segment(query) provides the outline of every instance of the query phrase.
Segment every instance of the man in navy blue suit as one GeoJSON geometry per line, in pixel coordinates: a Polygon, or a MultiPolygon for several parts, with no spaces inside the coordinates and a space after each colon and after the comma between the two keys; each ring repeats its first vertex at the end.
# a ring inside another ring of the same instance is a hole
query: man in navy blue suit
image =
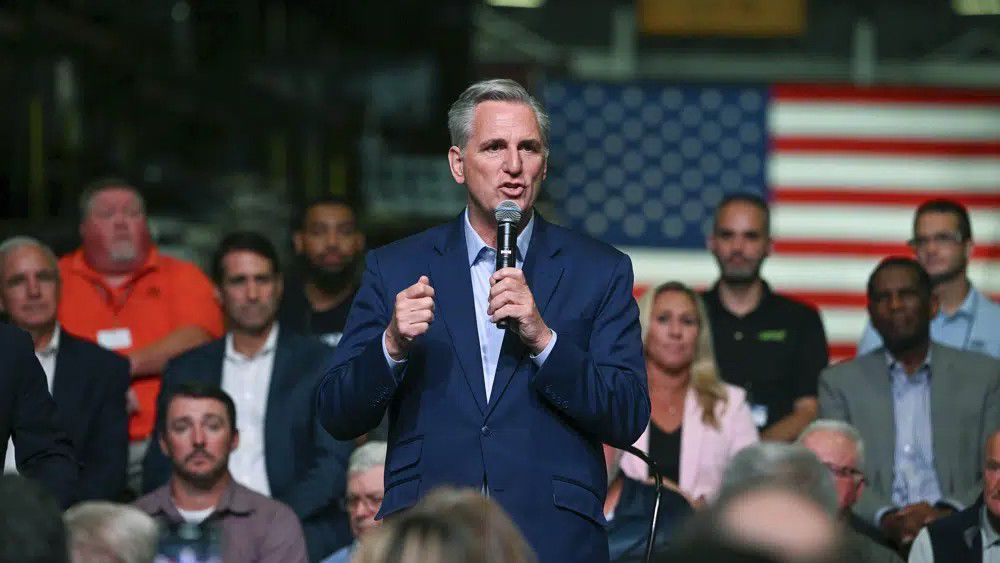
{"type": "Polygon", "coordinates": [[[382,518],[411,506],[437,485],[470,486],[482,490],[505,508],[544,562],[609,560],[603,505],[607,484],[601,441],[621,447],[631,444],[645,428],[650,412],[631,265],[627,256],[606,245],[546,222],[533,208],[546,172],[548,119],[537,102],[518,83],[508,80],[490,80],[471,85],[448,111],[452,144],[448,156],[452,176],[468,190],[467,209],[455,220],[368,253],[362,283],[351,310],[343,338],[317,395],[322,423],[336,438],[349,439],[374,428],[388,409],[390,420],[382,518]],[[504,200],[514,201],[523,211],[517,238],[516,266],[494,272],[497,231],[494,209],[504,200]],[[508,320],[511,330],[497,327],[498,320],[508,320]]]}
{"type": "MultiPolygon", "coordinates": [[[[27,237],[15,237],[0,244],[0,307],[14,324],[31,335],[37,357],[45,375],[48,390],[56,404],[60,427],[72,441],[80,470],[79,481],[74,490],[74,501],[97,500],[119,500],[125,486],[128,437],[128,419],[126,409],[126,395],[130,379],[128,359],[72,335],[61,328],[56,317],[59,299],[60,281],[57,259],[50,249],[37,240],[27,237]]],[[[16,446],[6,452],[5,470],[16,469],[16,446]]]]}
{"type": "MultiPolygon", "coordinates": [[[[330,348],[320,341],[285,329],[275,321],[283,285],[279,260],[273,245],[259,233],[239,232],[225,236],[215,254],[212,271],[229,329],[225,336],[173,359],[166,368],[158,408],[157,432],[163,432],[164,400],[178,384],[195,381],[221,386],[235,400],[240,443],[229,459],[229,471],[239,484],[289,505],[301,519],[311,560],[318,560],[352,541],[346,514],[339,508],[346,488],[346,465],[354,443],[337,442],[319,426],[314,393],[329,363],[330,348]]],[[[149,448],[144,464],[144,491],[150,491],[168,482],[172,465],[160,448],[149,448]]]]}

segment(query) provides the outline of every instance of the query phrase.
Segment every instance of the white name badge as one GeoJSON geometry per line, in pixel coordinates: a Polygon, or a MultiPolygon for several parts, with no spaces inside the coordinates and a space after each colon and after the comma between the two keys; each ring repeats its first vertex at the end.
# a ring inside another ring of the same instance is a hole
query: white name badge
{"type": "Polygon", "coordinates": [[[97,343],[103,348],[111,350],[116,350],[129,348],[133,345],[130,329],[126,328],[98,330],[97,334],[97,343]]]}

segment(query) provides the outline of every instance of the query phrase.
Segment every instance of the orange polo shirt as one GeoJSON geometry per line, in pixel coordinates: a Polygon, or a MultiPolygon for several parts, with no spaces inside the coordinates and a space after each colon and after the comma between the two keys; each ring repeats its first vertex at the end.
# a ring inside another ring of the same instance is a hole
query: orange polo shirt
{"type": "MultiPolygon", "coordinates": [[[[103,281],[103,277],[86,263],[81,248],[59,259],[62,288],[58,315],[61,325],[68,331],[122,354],[144,347],[161,339],[175,330],[187,326],[199,326],[215,337],[220,337],[224,332],[222,315],[210,281],[195,264],[160,254],[153,248],[144,264],[120,287],[112,288],[103,281]]],[[[151,435],[155,421],[155,406],[161,383],[161,375],[132,379],[131,387],[139,400],[140,410],[131,415],[129,423],[130,440],[139,440],[151,435]]]]}

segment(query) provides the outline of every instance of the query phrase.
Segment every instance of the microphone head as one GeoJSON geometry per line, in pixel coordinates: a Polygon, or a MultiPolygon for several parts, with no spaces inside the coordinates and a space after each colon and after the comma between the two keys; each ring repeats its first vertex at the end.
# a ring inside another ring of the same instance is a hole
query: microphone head
{"type": "Polygon", "coordinates": [[[503,200],[496,208],[494,212],[495,219],[499,225],[499,223],[512,223],[516,224],[520,222],[522,215],[522,211],[516,202],[509,200],[503,200]]]}

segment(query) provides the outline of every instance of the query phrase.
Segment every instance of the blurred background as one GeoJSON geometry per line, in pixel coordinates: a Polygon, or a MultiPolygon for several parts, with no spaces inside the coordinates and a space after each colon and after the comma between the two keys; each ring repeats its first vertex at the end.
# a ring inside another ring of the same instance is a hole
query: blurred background
{"type": "Polygon", "coordinates": [[[820,306],[835,357],[850,356],[864,322],[864,281],[877,259],[889,253],[906,254],[913,209],[930,196],[954,197],[971,207],[976,245],[972,281],[995,298],[1000,291],[1000,0],[467,0],[353,2],[269,0],[38,0],[0,3],[0,235],[32,234],[64,253],[77,245],[78,196],[85,182],[107,174],[131,179],[146,195],[152,227],[163,250],[202,263],[221,233],[237,227],[260,229],[287,249],[289,218],[296,205],[323,194],[345,196],[359,206],[372,247],[454,216],[464,206],[464,189],[453,182],[447,168],[446,108],[472,80],[501,76],[518,79],[545,102],[552,116],[552,153],[541,208],[548,217],[626,249],[634,261],[639,289],[674,277],[703,288],[717,277],[714,262],[704,248],[704,232],[716,204],[727,192],[756,191],[773,201],[776,251],[763,272],[773,285],[820,306]]]}

